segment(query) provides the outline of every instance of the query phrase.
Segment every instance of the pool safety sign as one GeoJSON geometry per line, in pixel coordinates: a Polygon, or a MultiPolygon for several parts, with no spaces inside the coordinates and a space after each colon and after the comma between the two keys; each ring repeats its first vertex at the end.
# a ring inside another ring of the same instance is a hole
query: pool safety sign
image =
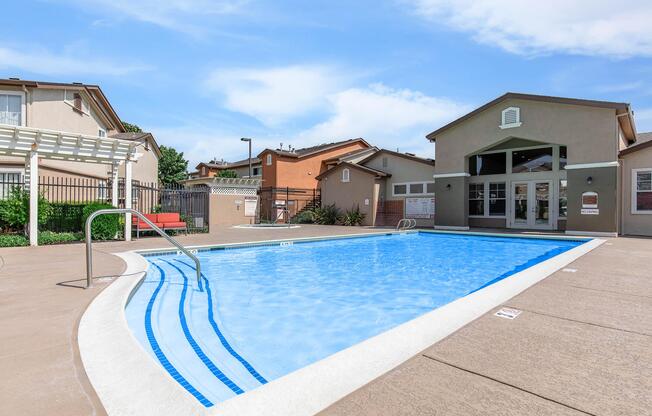
{"type": "Polygon", "coordinates": [[[257,205],[257,201],[258,201],[257,197],[253,197],[245,196],[244,203],[244,213],[245,217],[255,217],[256,215],[257,205]]]}
{"type": "Polygon", "coordinates": [[[517,316],[521,314],[522,311],[516,309],[510,308],[501,308],[499,311],[494,314],[495,316],[503,318],[512,320],[516,318],[517,316]]]}
{"type": "Polygon", "coordinates": [[[582,195],[582,200],[581,215],[599,215],[598,200],[598,194],[595,192],[584,192],[582,195]]]}
{"type": "Polygon", "coordinates": [[[430,219],[434,218],[435,210],[435,198],[411,198],[405,198],[405,218],[422,219],[430,219]]]}

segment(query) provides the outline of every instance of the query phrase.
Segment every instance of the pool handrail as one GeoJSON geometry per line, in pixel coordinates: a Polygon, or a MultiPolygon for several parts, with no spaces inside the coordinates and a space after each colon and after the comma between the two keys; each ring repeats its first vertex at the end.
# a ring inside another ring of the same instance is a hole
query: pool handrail
{"type": "Polygon", "coordinates": [[[129,208],[112,208],[110,209],[101,209],[90,214],[85,223],[86,239],[86,263],[87,277],[86,288],[92,287],[92,245],[91,226],[92,222],[97,216],[105,214],[125,214],[129,213],[135,215],[168,241],[193,260],[196,266],[197,282],[201,290],[201,267],[199,259],[175,239],[171,237],[139,211],[129,208]]]}
{"type": "Polygon", "coordinates": [[[412,229],[416,227],[417,223],[415,219],[407,218],[403,218],[397,223],[396,228],[396,230],[399,231],[403,229],[403,230],[407,230],[412,229]],[[402,227],[401,226],[405,221],[406,225],[402,227]]]}

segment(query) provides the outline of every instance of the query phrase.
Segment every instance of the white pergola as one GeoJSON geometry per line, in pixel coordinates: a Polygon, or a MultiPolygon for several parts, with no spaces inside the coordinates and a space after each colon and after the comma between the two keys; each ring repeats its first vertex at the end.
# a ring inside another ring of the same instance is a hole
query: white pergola
{"type": "MultiPolygon", "coordinates": [[[[36,128],[0,124],[0,155],[23,157],[25,161],[25,183],[29,190],[30,201],[29,218],[29,230],[30,246],[38,246],[38,157],[48,159],[63,160],[92,163],[108,164],[113,166],[112,195],[112,204],[118,207],[118,166],[125,163],[125,208],[132,208],[132,165],[141,155],[136,152],[137,143],[130,141],[104,137],[84,135],[36,128]]],[[[125,237],[127,241],[131,240],[131,214],[126,214],[125,229],[125,237]]]]}

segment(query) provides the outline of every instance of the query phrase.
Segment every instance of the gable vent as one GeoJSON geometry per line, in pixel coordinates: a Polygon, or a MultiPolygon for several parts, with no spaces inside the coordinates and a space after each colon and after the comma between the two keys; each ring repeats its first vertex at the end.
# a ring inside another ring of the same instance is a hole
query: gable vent
{"type": "Polygon", "coordinates": [[[502,111],[501,123],[500,128],[506,128],[517,127],[521,126],[520,113],[520,108],[516,107],[509,107],[502,111]]]}

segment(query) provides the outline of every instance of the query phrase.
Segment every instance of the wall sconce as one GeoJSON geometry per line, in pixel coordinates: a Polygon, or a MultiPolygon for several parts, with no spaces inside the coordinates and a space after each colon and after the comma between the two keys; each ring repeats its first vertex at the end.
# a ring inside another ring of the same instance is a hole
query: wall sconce
{"type": "Polygon", "coordinates": [[[447,190],[450,190],[451,188],[451,184],[447,184],[446,187],[447,190]]]}
{"type": "Polygon", "coordinates": [[[587,184],[590,185],[591,185],[593,180],[592,176],[588,176],[586,179],[587,184]]]}

